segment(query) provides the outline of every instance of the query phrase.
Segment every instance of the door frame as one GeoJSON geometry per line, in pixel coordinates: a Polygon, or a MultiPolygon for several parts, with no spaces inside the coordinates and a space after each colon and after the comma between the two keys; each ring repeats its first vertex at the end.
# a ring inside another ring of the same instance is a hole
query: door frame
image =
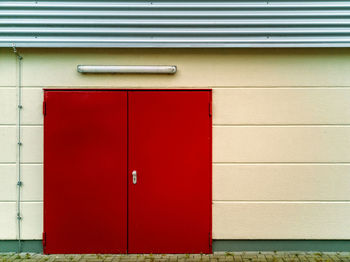
{"type": "MultiPolygon", "coordinates": [[[[167,89],[163,88],[148,88],[144,89],[124,88],[61,88],[43,88],[43,92],[56,91],[68,92],[69,91],[117,91],[122,91],[127,92],[127,101],[129,92],[147,91],[151,92],[162,91],[171,91],[169,92],[184,91],[194,92],[199,91],[205,91],[209,93],[209,102],[208,106],[209,122],[208,126],[209,132],[209,161],[208,165],[209,177],[208,179],[209,189],[208,203],[209,207],[209,237],[208,235],[209,243],[209,253],[212,253],[212,200],[213,196],[212,185],[212,171],[213,167],[212,158],[212,120],[213,116],[212,109],[212,88],[203,88],[197,89],[189,88],[191,89],[183,88],[171,88],[167,89]]],[[[129,160],[127,160],[127,195],[128,193],[128,187],[130,176],[128,175],[129,169],[129,160]]],[[[127,112],[127,141],[129,140],[129,122],[128,109],[127,112]]],[[[45,239],[44,232],[45,225],[43,225],[43,245],[45,245],[45,239]]],[[[127,202],[127,233],[128,231],[128,204],[127,202]]],[[[129,147],[128,142],[127,143],[127,159],[129,154],[129,147]]],[[[43,114],[45,111],[45,101],[44,99],[43,108],[43,114]]],[[[129,253],[128,246],[127,247],[127,254],[129,253]]],[[[128,242],[128,232],[127,234],[127,244],[128,242]]],[[[45,202],[45,195],[43,200],[45,202]]],[[[45,212],[44,210],[43,215],[44,217],[45,212]]],[[[45,221],[45,219],[42,220],[45,221]]]]}

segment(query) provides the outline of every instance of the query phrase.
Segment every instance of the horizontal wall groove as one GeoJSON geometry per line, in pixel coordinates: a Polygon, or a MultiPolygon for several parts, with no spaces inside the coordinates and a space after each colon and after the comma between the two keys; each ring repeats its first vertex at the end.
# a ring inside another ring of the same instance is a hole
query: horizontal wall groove
{"type": "MultiPolygon", "coordinates": [[[[302,126],[309,127],[328,127],[326,126],[333,127],[340,127],[344,126],[346,127],[350,126],[350,122],[349,124],[213,124],[213,127],[236,127],[234,126],[241,127],[304,127],[302,126]]],[[[215,121],[215,111],[214,113],[214,123],[215,121]]]]}
{"type": "MultiPolygon", "coordinates": [[[[21,124],[21,127],[41,127],[44,125],[42,124],[21,124]]],[[[16,124],[0,124],[0,127],[16,127],[16,124]]]]}
{"type": "Polygon", "coordinates": [[[238,204],[236,203],[243,204],[247,203],[262,204],[267,204],[265,203],[272,204],[270,203],[283,204],[338,204],[336,203],[343,204],[350,204],[350,200],[214,200],[212,201],[213,205],[218,204],[224,204],[231,203],[238,204]]]}
{"type": "MultiPolygon", "coordinates": [[[[35,89],[33,88],[42,89],[103,89],[113,89],[117,90],[130,89],[188,89],[210,89],[217,90],[221,89],[225,90],[230,89],[288,89],[323,89],[332,90],[336,88],[339,89],[350,89],[350,86],[323,85],[321,86],[317,85],[299,86],[285,86],[281,85],[277,86],[266,85],[238,86],[208,86],[204,85],[192,86],[187,86],[169,85],[165,86],[145,85],[140,86],[138,85],[123,85],[122,87],[117,85],[97,85],[68,85],[64,86],[44,85],[34,85],[36,86],[26,85],[22,86],[22,88],[35,89]]],[[[118,75],[113,76],[119,78],[126,78],[129,76],[118,75]]],[[[14,86],[0,86],[0,88],[17,88],[14,86]]],[[[72,70],[74,71],[77,69],[72,67],[72,70]]]]}
{"type": "MultiPolygon", "coordinates": [[[[214,124],[211,126],[216,127],[350,127],[350,123],[348,124],[214,124]]],[[[25,127],[43,127],[43,124],[23,124],[20,126],[25,127]]],[[[15,124],[1,124],[0,122],[0,128],[3,127],[14,127],[17,125],[15,124]]],[[[214,113],[214,123],[215,121],[215,111],[214,113]]]]}
{"type": "MultiPolygon", "coordinates": [[[[22,200],[19,202],[24,203],[43,203],[43,200],[22,200]]],[[[0,200],[0,204],[3,203],[17,203],[16,200],[0,200]]]]}
{"type": "MultiPolygon", "coordinates": [[[[213,165],[350,165],[350,162],[213,162],[213,165]]],[[[43,165],[43,162],[22,162],[23,165],[43,165]]],[[[16,162],[0,162],[0,165],[12,165],[16,164],[16,162]]]]}
{"type": "MultiPolygon", "coordinates": [[[[21,162],[22,165],[41,165],[44,163],[42,162],[21,162]]],[[[0,162],[0,165],[9,165],[16,164],[16,162],[0,162]]]]}
{"type": "Polygon", "coordinates": [[[257,90],[266,89],[274,89],[272,90],[281,89],[318,89],[322,90],[326,89],[327,90],[332,89],[330,90],[337,89],[350,89],[350,86],[338,86],[334,85],[330,86],[327,85],[317,86],[310,85],[306,86],[286,86],[288,85],[274,86],[268,85],[264,86],[264,85],[259,86],[255,86],[251,85],[253,86],[212,86],[208,87],[211,88],[221,90],[226,90],[231,88],[234,89],[259,89],[257,90]]]}
{"type": "MultiPolygon", "coordinates": [[[[13,162],[0,162],[0,166],[10,165],[14,165],[17,163],[13,162]]],[[[21,164],[24,165],[43,165],[43,163],[37,162],[39,163],[32,162],[34,163],[29,162],[29,163],[24,162],[24,163],[21,164]]]]}
{"type": "Polygon", "coordinates": [[[216,165],[253,165],[251,164],[258,165],[310,165],[314,164],[321,165],[331,165],[335,164],[342,165],[349,165],[350,163],[350,162],[220,162],[216,161],[212,163],[216,165]]]}

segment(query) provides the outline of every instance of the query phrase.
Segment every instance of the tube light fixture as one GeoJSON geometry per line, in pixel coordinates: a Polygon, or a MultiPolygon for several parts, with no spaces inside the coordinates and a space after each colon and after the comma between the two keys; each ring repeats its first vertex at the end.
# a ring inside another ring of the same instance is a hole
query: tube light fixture
{"type": "Polygon", "coordinates": [[[101,73],[128,74],[175,74],[177,70],[177,67],[172,65],[132,65],[134,66],[128,65],[110,65],[106,66],[106,65],[102,66],[96,65],[78,65],[77,67],[77,71],[81,73],[88,73],[97,74],[101,73]]]}

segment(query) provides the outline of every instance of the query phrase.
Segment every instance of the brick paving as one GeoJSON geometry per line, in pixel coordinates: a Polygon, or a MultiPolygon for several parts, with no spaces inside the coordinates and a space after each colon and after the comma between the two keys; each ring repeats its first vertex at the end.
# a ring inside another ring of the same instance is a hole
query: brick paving
{"type": "Polygon", "coordinates": [[[140,261],[145,262],[345,262],[350,261],[350,252],[325,252],[321,253],[309,252],[217,252],[211,255],[193,254],[178,254],[180,255],[158,254],[120,255],[99,254],[79,255],[48,255],[24,253],[19,254],[13,253],[0,253],[0,262],[128,262],[126,261],[136,262],[140,261]]]}

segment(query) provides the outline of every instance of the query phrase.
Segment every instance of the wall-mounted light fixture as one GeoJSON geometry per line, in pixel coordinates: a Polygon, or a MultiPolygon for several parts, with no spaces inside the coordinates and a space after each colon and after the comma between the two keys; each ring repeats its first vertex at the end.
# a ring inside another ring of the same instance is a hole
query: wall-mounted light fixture
{"type": "Polygon", "coordinates": [[[77,67],[77,71],[81,73],[88,73],[97,74],[101,73],[118,74],[175,74],[177,71],[177,67],[172,65],[148,65],[144,66],[138,65],[133,66],[129,65],[110,65],[106,66],[92,65],[78,65],[77,67]]]}

